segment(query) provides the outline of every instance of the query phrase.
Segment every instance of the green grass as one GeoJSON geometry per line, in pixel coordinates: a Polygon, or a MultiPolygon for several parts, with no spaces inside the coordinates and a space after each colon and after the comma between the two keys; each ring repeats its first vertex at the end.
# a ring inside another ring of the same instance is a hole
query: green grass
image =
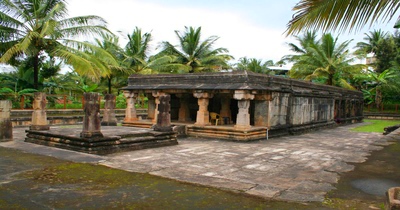
{"type": "Polygon", "coordinates": [[[400,124],[400,120],[364,120],[364,122],[369,122],[370,124],[357,127],[352,129],[353,131],[362,132],[377,132],[381,133],[383,132],[385,127],[391,126],[395,125],[400,124]]]}

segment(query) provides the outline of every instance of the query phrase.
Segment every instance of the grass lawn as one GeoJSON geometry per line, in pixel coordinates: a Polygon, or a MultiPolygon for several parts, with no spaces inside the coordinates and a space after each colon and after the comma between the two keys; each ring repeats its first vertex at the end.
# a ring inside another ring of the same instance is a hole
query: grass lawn
{"type": "Polygon", "coordinates": [[[352,129],[353,131],[364,132],[376,132],[383,133],[385,127],[391,126],[395,125],[400,124],[400,120],[371,120],[367,119],[363,121],[366,122],[372,123],[371,124],[360,126],[352,129]]]}

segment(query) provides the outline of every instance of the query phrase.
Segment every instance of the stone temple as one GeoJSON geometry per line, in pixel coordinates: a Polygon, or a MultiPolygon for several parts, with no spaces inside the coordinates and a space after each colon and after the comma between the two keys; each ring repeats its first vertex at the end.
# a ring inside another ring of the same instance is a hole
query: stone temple
{"type": "Polygon", "coordinates": [[[247,71],[232,71],[234,72],[147,75],[131,75],[128,80],[128,86],[123,88],[127,101],[126,116],[122,125],[138,127],[150,127],[157,122],[158,107],[160,103],[160,97],[170,96],[170,122],[187,135],[193,136],[245,141],[263,139],[276,136],[300,133],[306,131],[324,127],[334,126],[338,124],[360,122],[363,118],[363,96],[361,92],[274,76],[265,75],[247,71]],[[148,118],[138,118],[134,104],[140,94],[145,94],[148,98],[148,118]]]}

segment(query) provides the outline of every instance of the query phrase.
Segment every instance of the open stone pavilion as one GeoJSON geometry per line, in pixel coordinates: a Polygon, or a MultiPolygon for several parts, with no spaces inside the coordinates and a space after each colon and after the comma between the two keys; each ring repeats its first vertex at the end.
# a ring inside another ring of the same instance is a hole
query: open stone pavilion
{"type": "Polygon", "coordinates": [[[333,126],[338,123],[349,123],[360,122],[363,117],[363,97],[361,92],[348,90],[332,86],[320,85],[302,81],[244,71],[234,71],[232,72],[181,74],[131,75],[128,80],[128,86],[123,88],[127,101],[126,116],[122,125],[138,127],[150,127],[157,122],[157,115],[160,96],[170,96],[170,117],[173,125],[183,126],[185,134],[193,136],[245,141],[263,139],[268,137],[299,133],[316,128],[333,126]],[[148,98],[148,118],[139,119],[136,115],[135,102],[139,94],[145,94],[148,98]],[[210,118],[217,115],[216,119],[210,118]]]}

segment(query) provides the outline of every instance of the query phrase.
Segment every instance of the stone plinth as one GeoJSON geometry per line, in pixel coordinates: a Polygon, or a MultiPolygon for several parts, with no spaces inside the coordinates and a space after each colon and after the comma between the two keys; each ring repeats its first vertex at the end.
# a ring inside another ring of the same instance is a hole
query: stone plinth
{"type": "Polygon", "coordinates": [[[170,95],[162,95],[164,96],[160,96],[159,99],[160,102],[158,106],[158,110],[157,123],[154,128],[155,131],[161,131],[163,132],[172,131],[170,115],[170,95]]]}
{"type": "Polygon", "coordinates": [[[400,187],[394,187],[389,189],[386,194],[387,198],[386,209],[389,210],[400,210],[400,187]]]}
{"type": "Polygon", "coordinates": [[[97,93],[84,93],[84,98],[85,102],[84,106],[84,110],[83,129],[80,135],[85,138],[90,138],[103,137],[103,134],[101,133],[100,116],[100,108],[99,99],[100,95],[97,93]]]}
{"type": "Polygon", "coordinates": [[[47,121],[46,106],[47,103],[46,94],[41,92],[38,92],[34,93],[33,109],[32,118],[32,123],[30,127],[30,130],[49,130],[49,126],[47,121]]]}
{"type": "Polygon", "coordinates": [[[117,124],[117,119],[115,115],[115,102],[116,96],[115,96],[112,94],[106,94],[105,97],[105,102],[104,113],[103,118],[101,124],[103,126],[116,126],[117,124]]]}
{"type": "Polygon", "coordinates": [[[0,100],[0,142],[10,141],[13,140],[13,131],[12,124],[10,116],[10,112],[12,107],[12,105],[11,101],[7,100],[0,100]]]}
{"type": "Polygon", "coordinates": [[[26,134],[25,142],[71,150],[92,154],[103,155],[126,151],[138,150],[142,149],[166,146],[178,145],[176,134],[175,132],[159,132],[148,129],[117,126],[107,126],[103,128],[104,137],[88,138],[80,137],[80,129],[70,128],[59,128],[57,127],[53,129],[45,131],[40,131],[26,130],[27,136],[26,134]]]}

